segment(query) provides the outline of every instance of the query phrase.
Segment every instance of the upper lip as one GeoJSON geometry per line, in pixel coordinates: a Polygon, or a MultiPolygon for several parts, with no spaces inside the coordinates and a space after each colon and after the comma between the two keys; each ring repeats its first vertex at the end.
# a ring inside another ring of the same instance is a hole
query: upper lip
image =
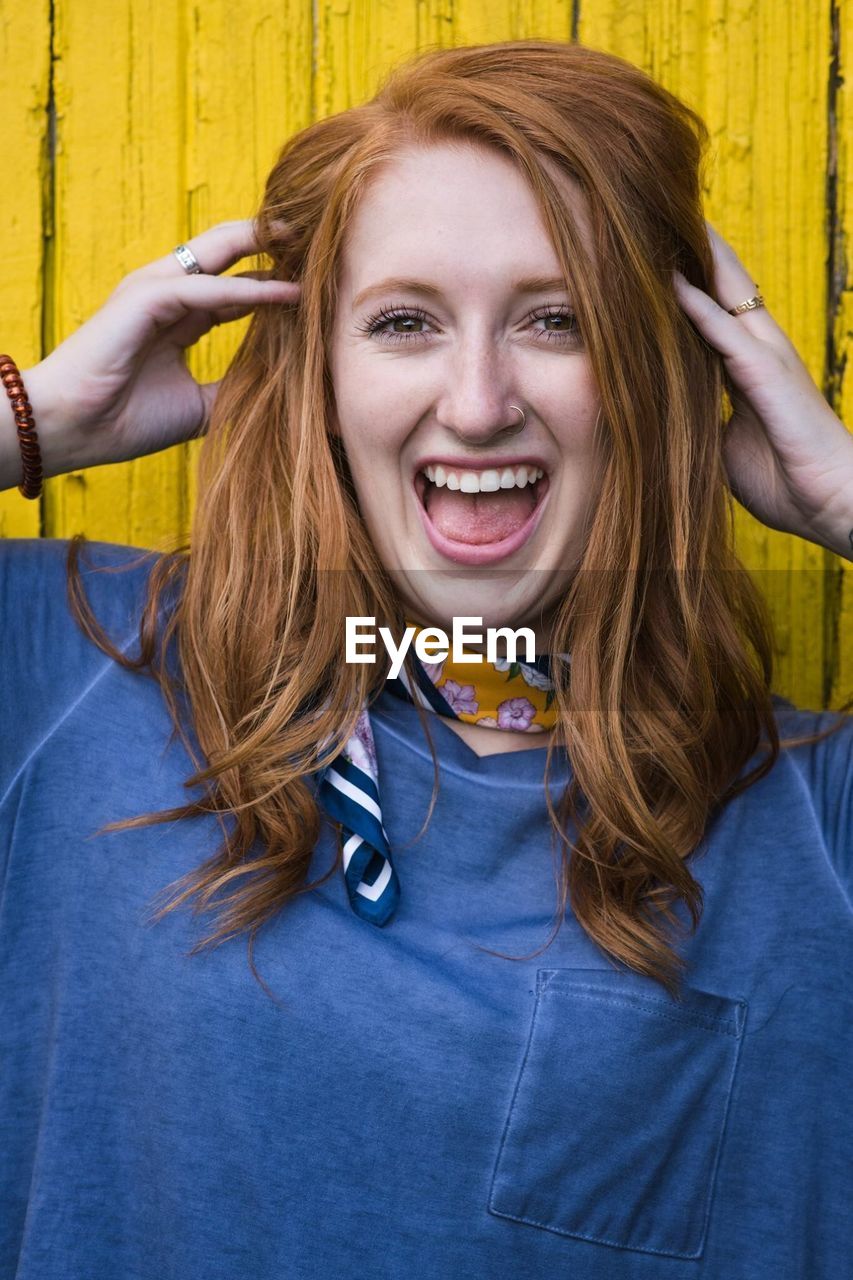
{"type": "Polygon", "coordinates": [[[458,471],[480,471],[525,465],[540,468],[545,474],[549,474],[549,466],[541,456],[526,453],[513,455],[467,457],[455,455],[429,454],[418,460],[414,466],[413,479],[429,465],[438,465],[458,471]]]}

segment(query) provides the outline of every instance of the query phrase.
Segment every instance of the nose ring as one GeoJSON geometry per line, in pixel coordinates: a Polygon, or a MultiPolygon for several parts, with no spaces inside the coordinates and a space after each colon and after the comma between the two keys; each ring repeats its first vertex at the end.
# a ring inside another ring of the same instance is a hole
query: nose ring
{"type": "Polygon", "coordinates": [[[510,408],[518,411],[521,415],[521,421],[518,425],[511,428],[505,428],[505,434],[510,435],[514,435],[518,434],[523,430],[526,423],[526,416],[523,410],[519,406],[511,405],[510,408]]]}

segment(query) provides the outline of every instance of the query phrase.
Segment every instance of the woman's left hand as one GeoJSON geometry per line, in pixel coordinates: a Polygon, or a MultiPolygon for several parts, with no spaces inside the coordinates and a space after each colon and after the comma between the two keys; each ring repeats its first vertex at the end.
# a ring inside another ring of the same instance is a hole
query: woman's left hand
{"type": "Polygon", "coordinates": [[[831,409],[787,335],[764,306],[733,316],[726,310],[760,292],[733,249],[707,224],[714,255],[714,298],[689,283],[679,271],[673,273],[676,292],[684,310],[708,342],[723,356],[730,379],[733,412],[723,435],[723,458],[732,494],[749,512],[772,529],[795,534],[853,560],[853,437],[831,409]]]}

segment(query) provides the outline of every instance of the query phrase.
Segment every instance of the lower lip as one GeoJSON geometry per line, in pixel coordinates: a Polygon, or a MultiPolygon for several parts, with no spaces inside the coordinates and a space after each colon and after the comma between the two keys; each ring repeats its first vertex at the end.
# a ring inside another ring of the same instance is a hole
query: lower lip
{"type": "Polygon", "coordinates": [[[510,536],[493,543],[469,544],[450,539],[441,534],[433,524],[416,490],[415,501],[426,534],[431,544],[440,554],[456,563],[475,566],[495,563],[505,559],[520,549],[534,533],[540,521],[547,500],[548,480],[547,475],[539,482],[542,487],[537,504],[526,521],[510,536]]]}

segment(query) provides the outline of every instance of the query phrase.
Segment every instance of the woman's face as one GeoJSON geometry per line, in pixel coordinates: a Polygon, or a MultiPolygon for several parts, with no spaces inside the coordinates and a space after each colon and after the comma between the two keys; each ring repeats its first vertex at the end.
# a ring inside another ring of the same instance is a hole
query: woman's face
{"type": "MultiPolygon", "coordinates": [[[[362,199],[344,247],[330,357],[337,419],[365,526],[413,621],[450,628],[452,616],[481,617],[485,626],[528,625],[538,630],[549,607],[558,601],[577,566],[600,483],[599,459],[594,437],[599,401],[588,356],[575,329],[570,298],[531,190],[510,161],[484,147],[444,144],[403,151],[377,175],[362,199]]],[[[565,177],[562,182],[584,235],[588,230],[579,189],[565,177]]]]}

